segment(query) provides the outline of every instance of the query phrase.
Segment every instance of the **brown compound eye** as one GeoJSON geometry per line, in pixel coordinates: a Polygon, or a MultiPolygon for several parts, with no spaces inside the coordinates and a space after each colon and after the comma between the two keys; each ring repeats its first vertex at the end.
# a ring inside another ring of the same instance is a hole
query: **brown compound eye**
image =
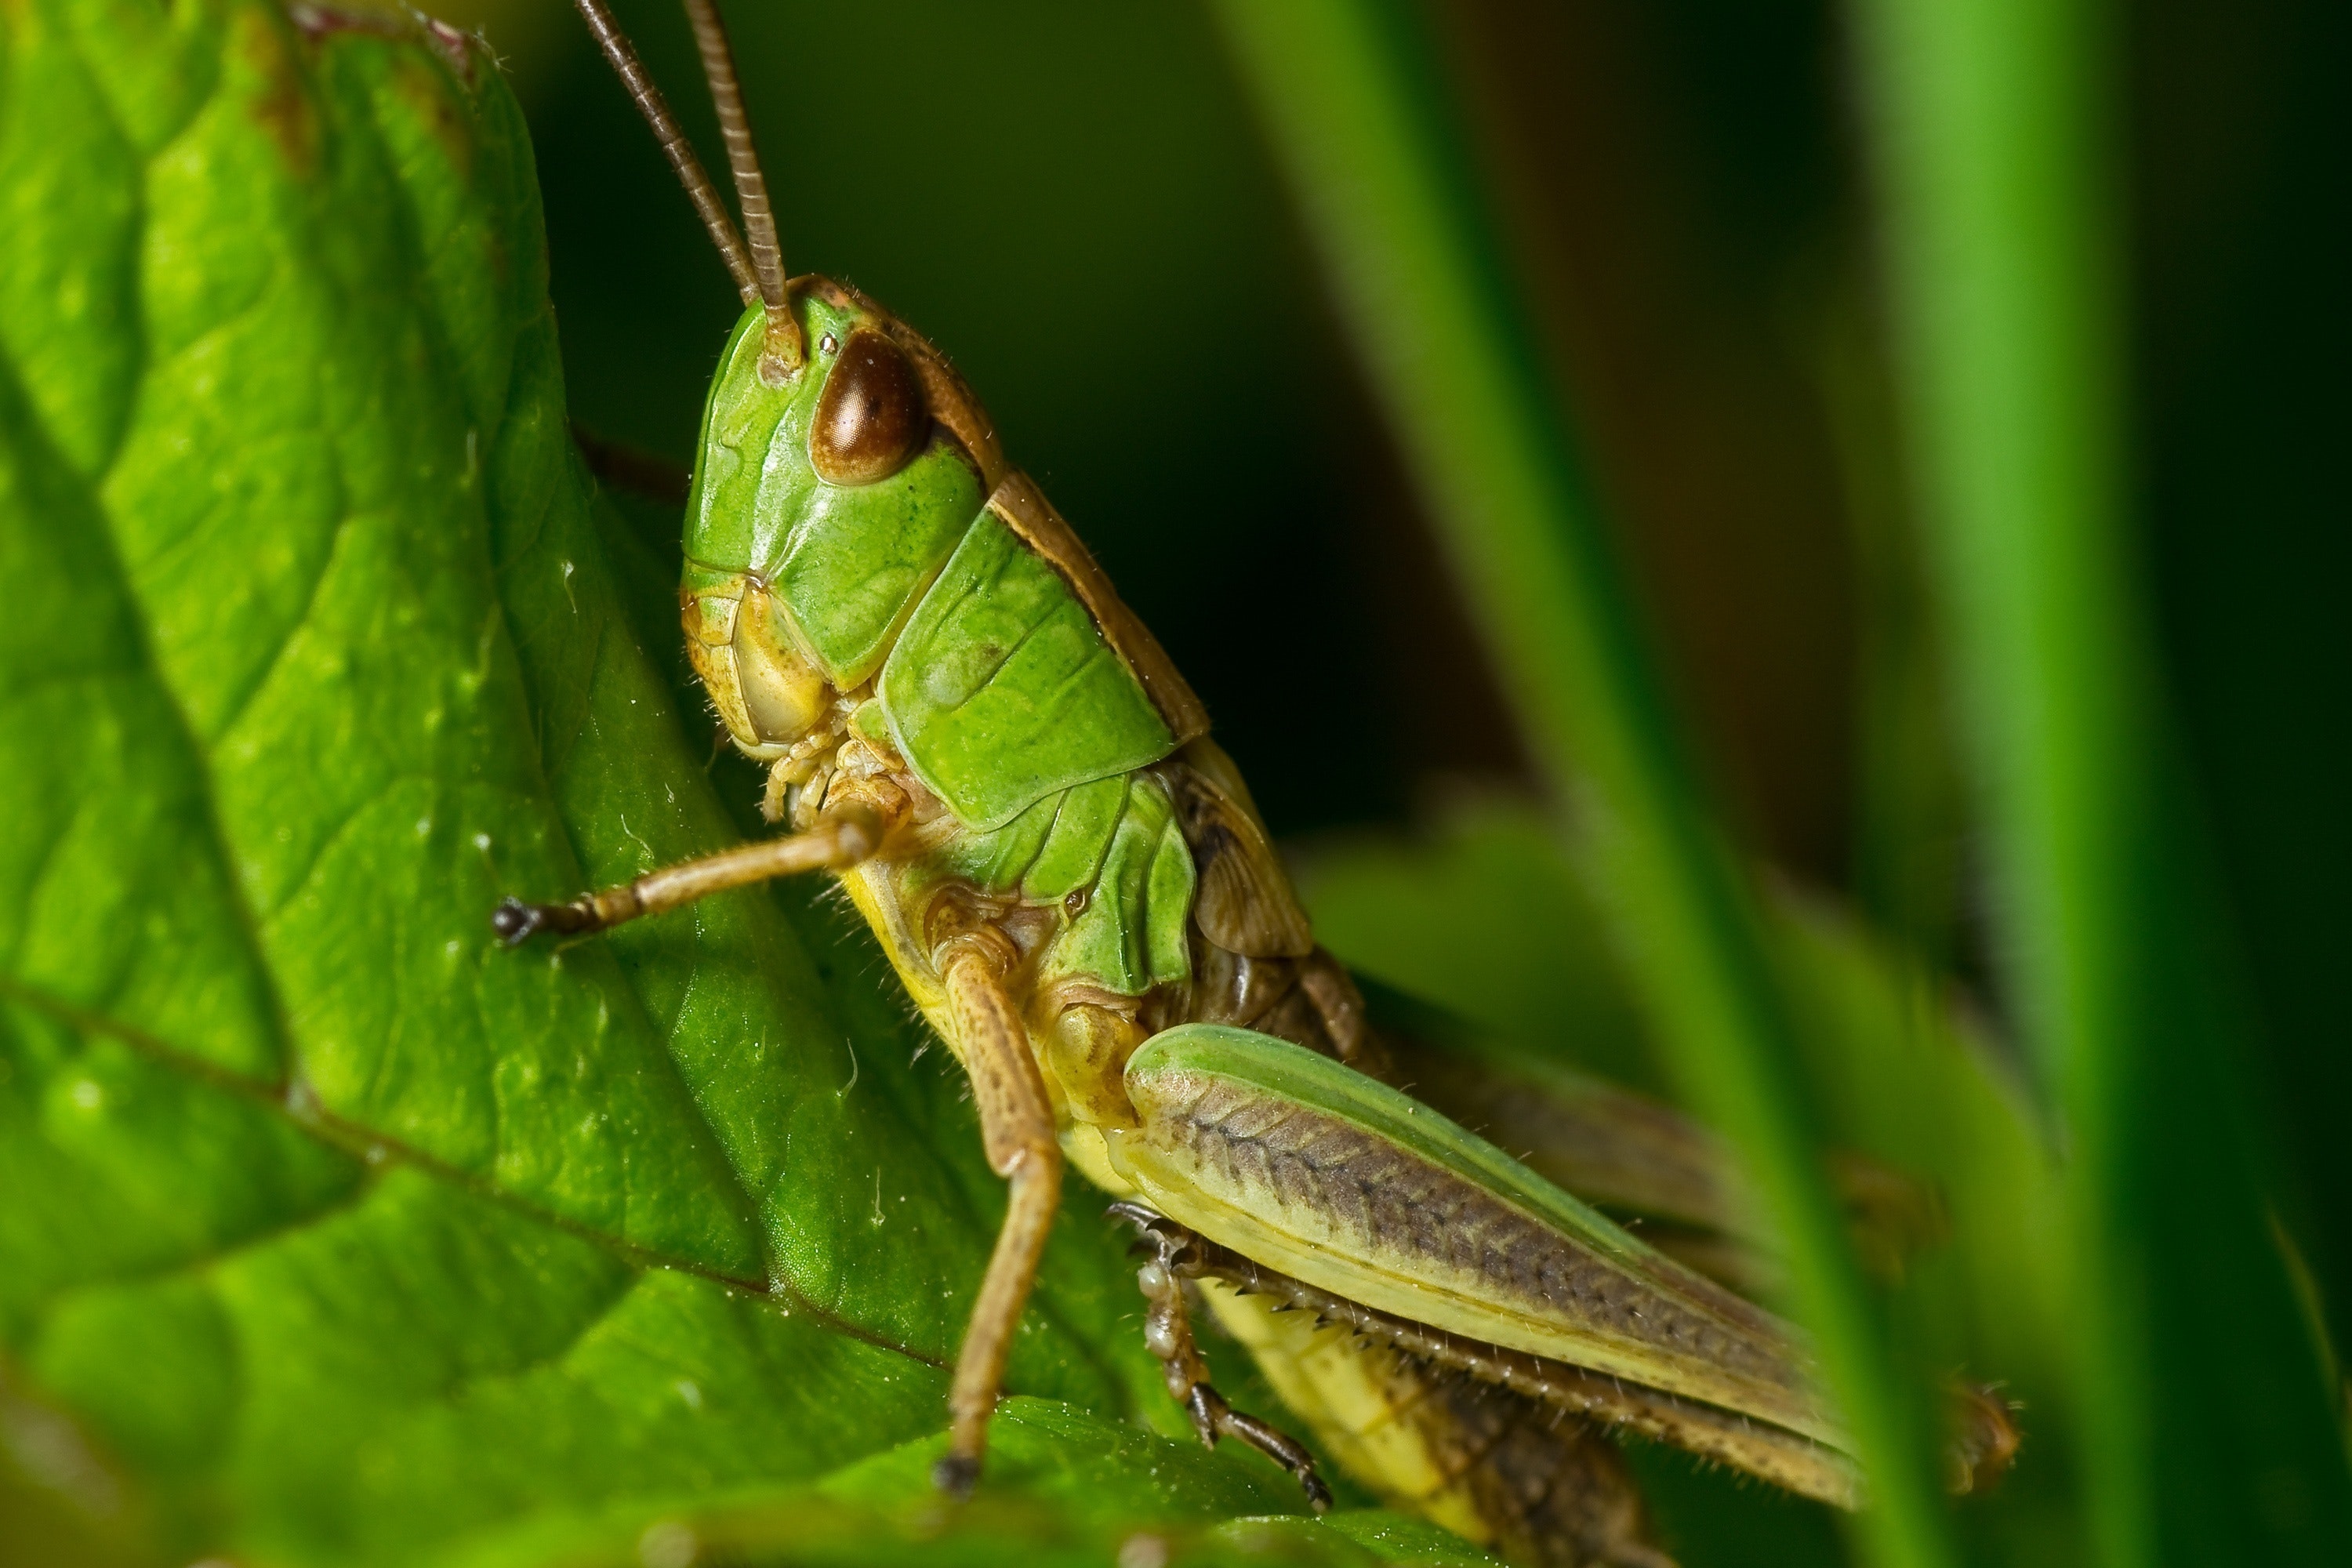
{"type": "Polygon", "coordinates": [[[929,418],[919,374],[902,350],[884,333],[863,327],[850,334],[828,376],[818,401],[809,439],[811,461],[819,478],[836,485],[867,485],[895,473],[913,456],[928,433],[929,418]]]}

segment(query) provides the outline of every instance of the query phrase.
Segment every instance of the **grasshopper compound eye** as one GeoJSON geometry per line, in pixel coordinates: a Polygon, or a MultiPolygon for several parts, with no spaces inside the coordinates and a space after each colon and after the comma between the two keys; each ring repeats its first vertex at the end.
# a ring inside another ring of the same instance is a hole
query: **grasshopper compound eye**
{"type": "Polygon", "coordinates": [[[913,457],[928,432],[929,417],[919,375],[904,352],[883,332],[863,327],[848,336],[819,396],[809,440],[811,462],[819,477],[835,485],[864,485],[889,477],[913,457]]]}

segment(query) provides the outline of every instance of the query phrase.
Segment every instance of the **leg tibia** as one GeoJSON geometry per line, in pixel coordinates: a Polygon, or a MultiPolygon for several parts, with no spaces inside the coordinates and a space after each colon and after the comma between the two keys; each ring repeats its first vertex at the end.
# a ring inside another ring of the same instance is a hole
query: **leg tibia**
{"type": "Polygon", "coordinates": [[[1006,1360],[1058,1205],[1062,1167],[1051,1111],[1024,1028],[985,947],[968,947],[949,961],[943,973],[962,1060],[972,1084],[989,1163],[1010,1184],[1009,1205],[959,1358],[950,1389],[950,1451],[934,1470],[935,1485],[954,1495],[967,1493],[977,1479],[1006,1360]]]}

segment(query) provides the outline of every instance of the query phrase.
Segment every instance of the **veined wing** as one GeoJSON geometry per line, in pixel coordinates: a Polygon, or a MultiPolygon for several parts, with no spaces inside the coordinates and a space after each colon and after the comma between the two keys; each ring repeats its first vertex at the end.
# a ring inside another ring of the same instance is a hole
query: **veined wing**
{"type": "Polygon", "coordinates": [[[1114,1162],[1158,1211],[1266,1268],[1368,1308],[1450,1334],[1612,1376],[1772,1425],[1838,1449],[1845,1436],[1815,1393],[1802,1345],[1790,1325],[1639,1241],[1589,1206],[1425,1105],[1313,1052],[1252,1031],[1191,1024],[1155,1036],[1129,1059],[1125,1082],[1141,1125],[1108,1139],[1114,1162]]]}

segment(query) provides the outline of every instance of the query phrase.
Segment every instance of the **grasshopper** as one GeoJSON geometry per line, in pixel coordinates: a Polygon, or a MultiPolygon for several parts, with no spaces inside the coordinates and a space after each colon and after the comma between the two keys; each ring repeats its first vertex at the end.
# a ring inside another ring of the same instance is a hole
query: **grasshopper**
{"type": "MultiPolygon", "coordinates": [[[[940,353],[877,303],[823,277],[787,278],[726,34],[711,0],[686,0],[725,141],[743,228],[732,217],[603,0],[577,5],[662,144],[745,300],[709,392],[687,508],[681,604],[691,661],[736,746],[768,769],[763,814],[791,831],[558,904],[502,903],[493,925],[509,945],[541,932],[594,932],[759,879],[814,871],[837,878],[971,1080],[988,1163],[1008,1184],[1008,1205],[956,1364],[939,1488],[961,1496],[977,1483],[1004,1365],[1070,1166],[1108,1194],[1139,1237],[1146,1342],[1205,1445],[1232,1436],[1289,1468],[1318,1511],[1330,1497],[1308,1447],[1219,1395],[1191,1328],[1197,1298],[1255,1356],[1322,1450],[1387,1499],[1528,1562],[1665,1564],[1609,1429],[1657,1437],[1804,1495],[1856,1507],[1862,1489],[1839,1419],[1819,1394],[1798,1331],[1400,1089],[1425,1046],[1374,1032],[1356,983],[1317,942],[1237,769],[1212,740],[1202,704],[1035,484],[1008,462],[983,407],[940,353]]],[[[1734,1234],[1712,1145],[1665,1109],[1604,1093],[1564,1135],[1567,1171],[1590,1197],[1734,1234]]]]}

